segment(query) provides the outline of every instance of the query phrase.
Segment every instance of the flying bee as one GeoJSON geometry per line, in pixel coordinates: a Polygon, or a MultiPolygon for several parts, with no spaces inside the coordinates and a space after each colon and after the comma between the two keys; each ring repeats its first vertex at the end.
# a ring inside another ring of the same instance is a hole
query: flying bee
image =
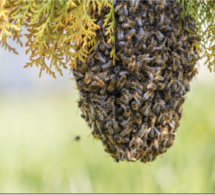
{"type": "MultiPolygon", "coordinates": [[[[121,131],[120,134],[121,137],[124,137],[130,134],[132,130],[133,125],[132,127],[132,125],[129,125],[125,130],[121,131]]],[[[121,124],[125,127],[128,123],[129,124],[129,119],[127,119],[126,122],[122,121],[125,123],[121,124]]]]}
{"type": "Polygon", "coordinates": [[[128,40],[129,40],[135,35],[136,31],[133,27],[132,29],[128,31],[129,32],[125,35],[125,39],[128,40]]]}
{"type": "Polygon", "coordinates": [[[115,89],[115,88],[117,81],[116,76],[114,76],[110,82],[109,87],[108,85],[108,90],[109,92],[113,92],[115,89]]]}
{"type": "Polygon", "coordinates": [[[116,88],[118,89],[122,89],[126,81],[126,75],[122,75],[119,79],[117,83],[116,84],[116,88]]]}
{"type": "Polygon", "coordinates": [[[96,59],[100,61],[100,62],[104,64],[106,62],[106,58],[101,55],[101,53],[97,52],[96,51],[94,55],[96,59]]]}
{"type": "Polygon", "coordinates": [[[84,83],[85,82],[87,84],[89,84],[91,82],[94,75],[93,72],[88,71],[88,72],[85,73],[84,83]]]}

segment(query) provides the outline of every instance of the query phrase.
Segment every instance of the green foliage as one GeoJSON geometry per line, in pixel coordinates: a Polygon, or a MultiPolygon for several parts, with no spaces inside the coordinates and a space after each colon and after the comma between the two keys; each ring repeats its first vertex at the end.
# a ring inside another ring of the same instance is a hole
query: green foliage
{"type": "MultiPolygon", "coordinates": [[[[65,68],[70,67],[71,70],[76,67],[76,59],[78,58],[84,62],[92,50],[97,40],[95,31],[101,27],[95,23],[96,21],[97,15],[100,15],[102,7],[112,8],[111,16],[107,15],[106,18],[106,22],[107,32],[110,37],[109,42],[114,43],[115,38],[110,34],[114,34],[114,24],[112,0],[60,0],[56,1],[50,0],[16,0],[18,1],[10,0],[0,0],[1,7],[0,8],[0,42],[3,47],[16,53],[16,50],[7,44],[7,38],[11,37],[21,44],[19,37],[22,26],[26,28],[27,32],[25,35],[27,37],[27,41],[25,45],[27,47],[26,54],[30,53],[30,61],[24,67],[31,67],[34,65],[40,67],[40,76],[43,70],[56,78],[53,67],[62,75],[62,69],[65,68]],[[49,65],[47,62],[48,59],[49,65]]],[[[111,56],[114,57],[115,47],[113,47],[113,51],[111,52],[111,56]]]]}
{"type": "MultiPolygon", "coordinates": [[[[40,68],[40,77],[43,70],[49,74],[56,78],[54,68],[62,75],[62,69],[67,69],[69,66],[70,70],[76,67],[76,59],[78,58],[85,62],[97,42],[96,31],[101,27],[96,24],[97,18],[101,15],[101,11],[104,7],[110,9],[110,12],[104,16],[104,24],[106,28],[106,34],[108,37],[108,43],[112,43],[113,47],[109,57],[112,57],[114,62],[117,58],[115,54],[115,11],[113,5],[113,0],[32,0],[0,0],[0,45],[5,49],[17,54],[16,50],[8,44],[8,37],[12,37],[16,42],[22,45],[20,40],[22,28],[23,26],[27,31],[26,36],[28,41],[25,43],[26,49],[26,54],[30,53],[30,60],[24,67],[31,67],[35,65],[40,68]]],[[[215,22],[214,18],[215,14],[215,0],[206,0],[177,0],[184,8],[184,16],[191,16],[198,20],[198,32],[202,40],[200,46],[202,57],[206,57],[206,64],[210,71],[215,70],[215,22]]]]}
{"type": "Polygon", "coordinates": [[[197,31],[201,38],[200,48],[202,56],[200,56],[206,58],[205,66],[206,64],[208,68],[211,72],[213,70],[215,73],[215,1],[213,0],[206,0],[208,1],[202,0],[178,0],[178,1],[184,8],[184,16],[190,16],[194,18],[198,21],[197,31]]]}

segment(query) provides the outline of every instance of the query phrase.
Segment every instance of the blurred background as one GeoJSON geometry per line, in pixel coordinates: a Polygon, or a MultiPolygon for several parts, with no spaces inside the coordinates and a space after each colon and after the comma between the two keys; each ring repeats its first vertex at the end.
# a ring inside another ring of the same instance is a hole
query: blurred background
{"type": "Polygon", "coordinates": [[[215,74],[210,72],[200,63],[198,76],[192,81],[191,90],[187,95],[187,99],[184,106],[184,113],[175,143],[167,152],[151,163],[143,164],[138,162],[132,163],[123,162],[117,163],[104,151],[101,143],[92,138],[89,128],[81,117],[77,105],[78,93],[75,87],[74,80],[71,79],[72,75],[69,71],[64,71],[64,76],[57,75],[57,80],[43,73],[41,78],[38,77],[39,69],[35,67],[26,69],[22,68],[28,60],[25,50],[12,43],[13,46],[17,48],[19,55],[12,54],[0,48],[0,145],[0,193],[171,193],[210,193],[215,192],[215,96],[215,74]],[[81,136],[80,141],[75,141],[75,136],[81,136]]]}

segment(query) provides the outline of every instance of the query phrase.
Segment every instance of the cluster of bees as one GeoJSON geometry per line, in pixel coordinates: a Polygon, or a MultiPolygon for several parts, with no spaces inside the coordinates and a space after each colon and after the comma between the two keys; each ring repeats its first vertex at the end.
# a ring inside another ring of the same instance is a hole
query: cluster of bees
{"type": "Polygon", "coordinates": [[[131,0],[129,1],[115,1],[116,39],[116,53],[119,60],[114,64],[110,56],[110,52],[112,48],[112,44],[108,44],[104,26],[104,18],[100,17],[97,22],[101,29],[97,31],[98,41],[93,52],[86,63],[77,60],[77,69],[74,70],[74,76],[77,83],[77,87],[80,92],[80,98],[78,105],[82,112],[81,116],[85,119],[92,130],[92,135],[96,138],[101,140],[104,146],[104,150],[109,153],[117,162],[125,160],[147,162],[152,161],[160,154],[166,152],[167,148],[171,147],[175,139],[175,134],[179,126],[179,121],[182,116],[182,107],[185,100],[184,96],[190,89],[190,82],[197,72],[195,67],[196,61],[199,60],[197,43],[201,40],[195,31],[196,21],[191,18],[182,18],[183,8],[173,0],[131,0]]]}

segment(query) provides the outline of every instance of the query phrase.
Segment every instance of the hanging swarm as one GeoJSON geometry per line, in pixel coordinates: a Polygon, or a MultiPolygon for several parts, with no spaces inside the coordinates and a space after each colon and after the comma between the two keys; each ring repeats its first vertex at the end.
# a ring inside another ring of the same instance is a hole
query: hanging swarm
{"type": "Polygon", "coordinates": [[[190,82],[197,72],[195,66],[196,62],[199,58],[196,43],[201,40],[195,31],[196,21],[191,18],[182,18],[183,8],[173,0],[146,0],[142,1],[138,0],[131,0],[129,1],[118,1],[115,3],[116,35],[116,53],[119,59],[115,64],[109,56],[111,51],[112,45],[107,43],[107,38],[105,35],[104,20],[103,16],[110,10],[104,10],[97,22],[102,28],[97,32],[98,41],[87,63],[77,62],[77,68],[74,73],[80,95],[79,106],[82,112],[82,116],[91,128],[93,137],[101,140],[104,146],[104,150],[109,153],[117,162],[125,160],[130,161],[134,161],[139,160],[144,163],[155,160],[158,155],[164,153],[173,144],[182,114],[182,107],[185,100],[185,95],[190,89],[190,82]]]}

